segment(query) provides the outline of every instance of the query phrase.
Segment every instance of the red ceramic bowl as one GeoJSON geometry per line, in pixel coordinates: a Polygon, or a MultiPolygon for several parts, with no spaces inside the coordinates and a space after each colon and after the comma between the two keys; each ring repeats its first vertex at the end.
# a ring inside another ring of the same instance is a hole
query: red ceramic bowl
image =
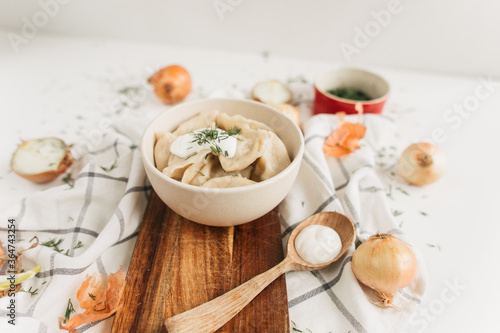
{"type": "Polygon", "coordinates": [[[336,113],[342,111],[348,114],[357,114],[355,107],[356,103],[362,103],[364,113],[371,113],[380,114],[388,97],[389,91],[389,84],[381,77],[375,74],[361,69],[353,68],[341,68],[321,74],[316,80],[314,85],[315,91],[315,97],[313,109],[313,114],[326,113],[336,113]],[[357,89],[363,91],[373,99],[366,101],[357,101],[343,98],[327,93],[328,90],[334,89],[341,87],[347,87],[357,89]]]}

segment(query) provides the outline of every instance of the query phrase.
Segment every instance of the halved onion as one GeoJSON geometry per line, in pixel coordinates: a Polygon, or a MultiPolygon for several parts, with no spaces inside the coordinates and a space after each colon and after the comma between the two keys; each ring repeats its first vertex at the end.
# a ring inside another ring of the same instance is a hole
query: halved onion
{"type": "Polygon", "coordinates": [[[11,160],[11,169],[20,176],[35,183],[44,183],[52,180],[67,170],[72,164],[74,160],[70,152],[70,147],[65,144],[65,142],[57,138],[43,138],[33,140],[25,141],[20,145],[14,153],[11,160]]]}
{"type": "Polygon", "coordinates": [[[276,105],[288,103],[292,100],[292,93],[289,88],[279,81],[277,80],[268,80],[259,82],[252,88],[251,95],[252,99],[263,103],[276,105]]]}

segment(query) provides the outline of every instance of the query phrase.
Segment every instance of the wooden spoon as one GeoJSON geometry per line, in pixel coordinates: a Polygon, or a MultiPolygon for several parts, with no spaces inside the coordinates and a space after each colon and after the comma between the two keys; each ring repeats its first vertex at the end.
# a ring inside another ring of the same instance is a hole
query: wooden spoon
{"type": "Polygon", "coordinates": [[[287,246],[287,254],[284,260],[264,273],[258,275],[234,289],[208,302],[182,313],[169,318],[164,321],[164,328],[170,333],[214,332],[221,327],[231,319],[272,282],[281,275],[289,271],[309,271],[321,269],[331,264],[344,255],[353,242],[355,234],[355,228],[352,222],[345,216],[336,212],[323,212],[311,216],[296,227],[289,238],[287,246]],[[323,264],[311,264],[300,258],[296,251],[294,244],[295,239],[301,230],[310,225],[323,225],[333,228],[339,235],[342,242],[341,252],[332,260],[323,264]]]}

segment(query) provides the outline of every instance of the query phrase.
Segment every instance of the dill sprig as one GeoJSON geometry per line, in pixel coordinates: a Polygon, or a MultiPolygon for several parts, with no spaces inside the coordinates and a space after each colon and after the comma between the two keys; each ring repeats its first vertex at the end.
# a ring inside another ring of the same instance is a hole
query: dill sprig
{"type": "Polygon", "coordinates": [[[117,160],[115,160],[113,164],[109,167],[100,166],[101,169],[106,172],[109,172],[114,169],[118,166],[117,164],[117,160]]]}
{"type": "Polygon", "coordinates": [[[38,294],[38,288],[34,290],[33,291],[31,286],[29,289],[30,290],[25,290],[22,288],[18,291],[21,292],[25,292],[31,294],[31,296],[34,296],[38,294]]]}
{"type": "Polygon", "coordinates": [[[227,151],[223,151],[220,146],[221,141],[228,139],[229,137],[236,136],[241,132],[241,128],[235,126],[226,131],[220,129],[216,127],[196,131],[191,133],[194,138],[191,142],[196,143],[199,145],[209,144],[212,152],[217,155],[224,153],[227,158],[228,155],[227,151]]]}
{"type": "Polygon", "coordinates": [[[69,298],[68,303],[65,313],[63,323],[64,324],[68,321],[72,313],[76,312],[71,301],[69,298]]]}
{"type": "Polygon", "coordinates": [[[60,238],[62,239],[55,240],[57,239],[52,239],[48,241],[40,243],[41,246],[51,247],[52,248],[59,253],[63,251],[63,249],[60,249],[59,246],[63,241],[64,239],[60,238]]]}
{"type": "Polygon", "coordinates": [[[101,309],[97,309],[97,306],[101,304],[103,303],[101,302],[98,303],[94,306],[93,311],[99,312],[105,310],[107,308],[106,299],[104,302],[104,307],[101,309]]]}
{"type": "Polygon", "coordinates": [[[93,300],[95,301],[96,300],[96,296],[91,293],[88,293],[89,297],[93,300]]]}
{"type": "Polygon", "coordinates": [[[74,187],[74,183],[75,181],[72,177],[71,173],[67,173],[63,179],[61,180],[69,186],[69,188],[73,188],[74,187]]]}

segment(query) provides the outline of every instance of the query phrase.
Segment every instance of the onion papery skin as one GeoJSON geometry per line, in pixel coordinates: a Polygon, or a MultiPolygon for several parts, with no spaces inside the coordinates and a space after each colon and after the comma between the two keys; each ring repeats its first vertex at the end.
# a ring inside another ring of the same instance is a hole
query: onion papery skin
{"type": "Polygon", "coordinates": [[[388,234],[377,234],[372,236],[358,247],[353,255],[351,266],[354,275],[360,283],[373,290],[377,300],[373,303],[382,307],[391,307],[393,299],[397,291],[409,285],[414,279],[417,273],[418,267],[417,260],[415,255],[408,245],[395,236],[388,234]]]}

